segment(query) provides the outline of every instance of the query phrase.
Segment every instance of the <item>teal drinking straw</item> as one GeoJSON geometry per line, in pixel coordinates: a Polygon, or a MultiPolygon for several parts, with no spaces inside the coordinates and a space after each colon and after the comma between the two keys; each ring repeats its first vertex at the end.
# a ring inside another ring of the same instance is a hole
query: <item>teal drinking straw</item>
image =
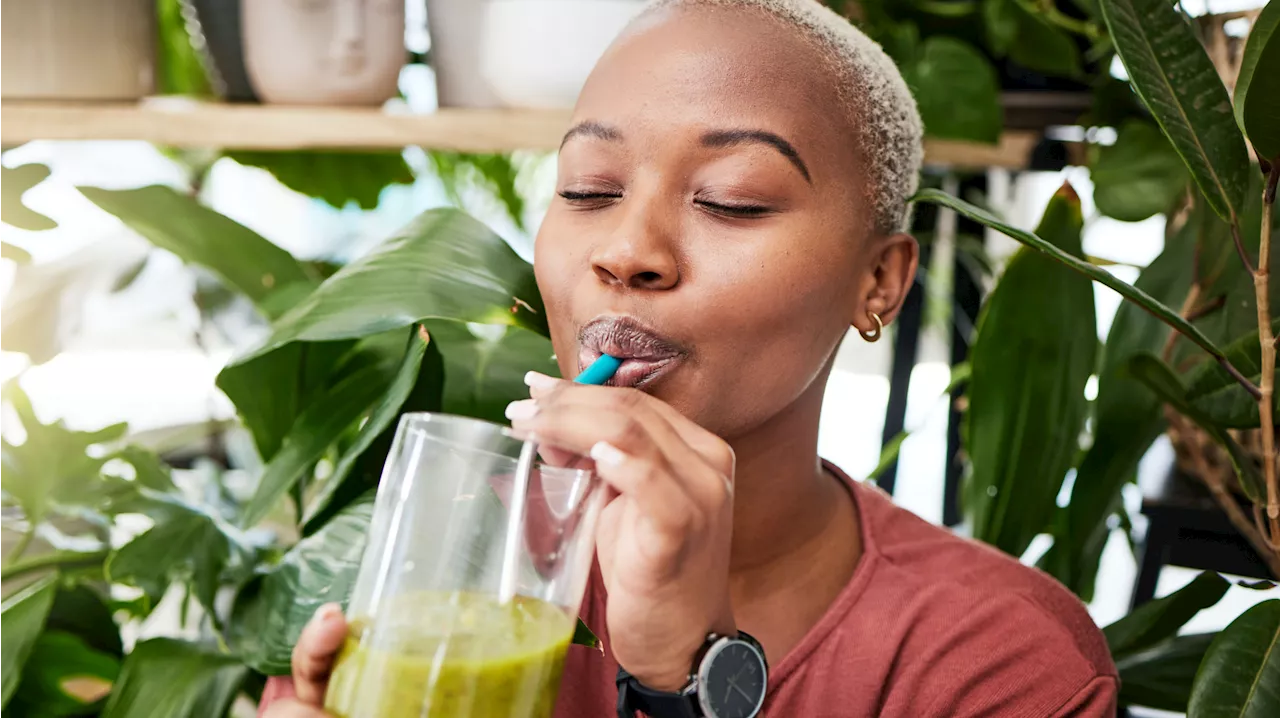
{"type": "MultiPolygon", "coordinates": [[[[518,570],[517,564],[521,537],[523,533],[525,507],[530,476],[538,451],[536,439],[531,438],[524,443],[517,465],[509,516],[500,581],[499,600],[503,603],[510,601],[515,595],[518,570]]],[[[622,363],[620,359],[603,353],[599,358],[577,376],[573,382],[588,385],[600,385],[612,378],[622,363]]]]}

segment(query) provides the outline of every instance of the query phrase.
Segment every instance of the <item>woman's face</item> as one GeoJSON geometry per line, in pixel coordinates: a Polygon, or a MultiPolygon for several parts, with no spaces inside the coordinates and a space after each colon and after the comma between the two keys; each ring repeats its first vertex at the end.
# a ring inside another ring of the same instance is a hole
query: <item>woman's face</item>
{"type": "Polygon", "coordinates": [[[652,15],[621,38],[599,62],[582,92],[560,154],[557,193],[537,238],[535,267],[562,373],[573,377],[602,351],[625,359],[615,382],[648,390],[711,431],[729,439],[757,427],[809,392],[820,392],[830,356],[877,286],[877,245],[859,172],[853,132],[818,54],[779,23],[753,13],[699,9],[652,15]]]}

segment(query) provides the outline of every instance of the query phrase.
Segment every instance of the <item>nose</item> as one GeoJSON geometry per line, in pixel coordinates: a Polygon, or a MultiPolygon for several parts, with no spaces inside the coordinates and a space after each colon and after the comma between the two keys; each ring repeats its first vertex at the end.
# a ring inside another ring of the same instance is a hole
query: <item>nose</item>
{"type": "Polygon", "coordinates": [[[673,233],[661,223],[650,208],[636,206],[637,201],[626,218],[607,241],[596,246],[590,257],[593,270],[599,280],[607,286],[628,290],[670,290],[680,282],[680,266],[673,242],[673,233]]]}

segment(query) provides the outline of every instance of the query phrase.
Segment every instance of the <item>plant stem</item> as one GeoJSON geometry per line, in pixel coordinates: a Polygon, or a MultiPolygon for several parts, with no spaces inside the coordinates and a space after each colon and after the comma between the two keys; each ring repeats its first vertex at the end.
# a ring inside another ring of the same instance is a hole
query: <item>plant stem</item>
{"type": "Polygon", "coordinates": [[[1264,188],[1258,264],[1253,274],[1255,288],[1259,328],[1262,370],[1258,398],[1263,449],[1263,466],[1267,497],[1266,513],[1268,518],[1271,542],[1280,542],[1280,486],[1277,482],[1275,435],[1272,408],[1275,374],[1276,349],[1272,333],[1270,312],[1269,277],[1270,245],[1273,212],[1277,182],[1280,178],[1280,163],[1273,162],[1264,188]]]}
{"type": "Polygon", "coordinates": [[[5,567],[0,573],[0,580],[8,580],[28,573],[46,568],[59,567],[83,567],[102,562],[110,554],[106,549],[94,552],[60,552],[43,555],[5,567]]]}
{"type": "Polygon", "coordinates": [[[16,544],[5,558],[5,562],[6,566],[14,564],[23,554],[29,546],[35,535],[35,525],[30,525],[20,536],[16,544]]]}

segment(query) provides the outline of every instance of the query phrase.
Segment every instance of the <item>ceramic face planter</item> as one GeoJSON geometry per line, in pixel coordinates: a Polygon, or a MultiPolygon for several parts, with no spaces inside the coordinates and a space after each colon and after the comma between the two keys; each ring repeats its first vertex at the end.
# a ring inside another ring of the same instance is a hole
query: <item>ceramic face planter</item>
{"type": "Polygon", "coordinates": [[[263,102],[285,104],[340,105],[377,105],[395,95],[399,73],[405,61],[404,34],[404,0],[252,0],[242,5],[246,68],[258,96],[263,102]]]}

